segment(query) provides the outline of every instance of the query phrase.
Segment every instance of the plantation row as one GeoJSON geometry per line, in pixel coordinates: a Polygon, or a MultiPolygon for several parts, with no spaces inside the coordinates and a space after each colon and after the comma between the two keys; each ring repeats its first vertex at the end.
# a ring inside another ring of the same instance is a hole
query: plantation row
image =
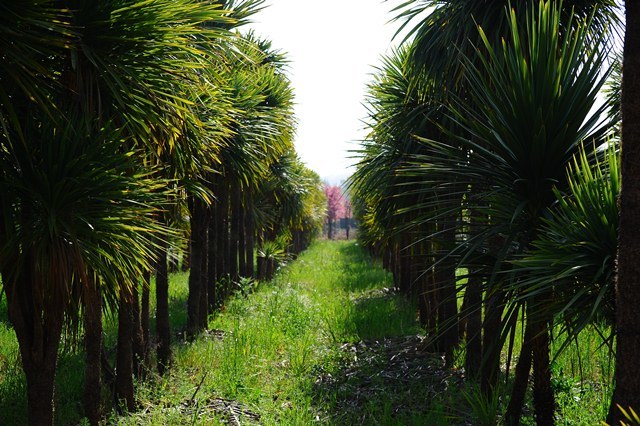
{"type": "Polygon", "coordinates": [[[283,254],[301,252],[321,228],[326,205],[319,177],[300,162],[293,148],[292,90],[284,71],[286,59],[265,40],[236,30],[262,7],[262,0],[194,1],[39,1],[3,2],[0,6],[0,209],[0,271],[10,324],[17,337],[27,385],[29,425],[53,424],[54,379],[63,334],[83,338],[86,356],[83,409],[91,424],[97,424],[105,413],[103,395],[104,379],[112,380],[117,408],[136,411],[134,380],[144,381],[155,359],[160,376],[171,367],[171,331],[169,313],[168,268],[190,266],[186,336],[191,340],[207,327],[208,316],[245,280],[270,277],[283,254]],[[117,351],[114,377],[102,377],[100,364],[105,362],[102,325],[104,313],[117,318],[117,351]],[[156,336],[150,330],[150,279],[155,274],[156,336]]]}
{"type": "MultiPolygon", "coordinates": [[[[621,56],[614,51],[623,27],[615,1],[524,1],[505,2],[453,1],[407,2],[396,11],[411,33],[403,44],[383,60],[368,96],[370,133],[359,153],[360,161],[350,183],[354,213],[360,223],[359,237],[393,274],[396,289],[418,298],[420,321],[427,331],[432,351],[443,352],[451,364],[457,347],[465,348],[465,379],[480,386],[485,405],[507,392],[503,416],[506,425],[520,424],[530,382],[537,425],[553,425],[556,420],[556,393],[552,361],[586,329],[597,329],[617,362],[615,385],[607,421],[618,425],[630,408],[640,409],[637,348],[638,315],[634,307],[638,276],[635,224],[620,232],[617,293],[614,289],[615,265],[619,224],[618,198],[620,193],[621,79],[631,75],[623,90],[637,90],[638,57],[636,29],[627,28],[625,58],[635,58],[622,77],[621,56]],[[607,102],[596,102],[603,90],[607,102]],[[503,392],[503,382],[512,384],[503,392]]],[[[627,123],[622,115],[622,141],[629,145],[628,200],[637,199],[634,170],[638,107],[630,91],[627,123]]],[[[627,2],[627,20],[639,11],[627,2]]],[[[628,217],[638,216],[637,205],[629,204],[628,217]]]]}
{"type": "MultiPolygon", "coordinates": [[[[29,425],[54,424],[55,379],[59,354],[80,341],[84,345],[83,410],[91,425],[104,420],[109,409],[132,412],[138,409],[136,388],[170,371],[176,323],[170,324],[169,271],[188,267],[184,338],[194,342],[232,293],[272,277],[280,260],[303,251],[322,228],[328,200],[330,238],[337,212],[323,193],[319,177],[300,162],[293,147],[292,93],[284,56],[262,38],[238,30],[263,6],[263,0],[30,1],[0,3],[0,271],[8,323],[15,333],[26,380],[29,425]],[[115,369],[103,343],[104,316],[117,321],[115,369]],[[155,336],[152,329],[152,287],[155,291],[155,336]],[[105,398],[106,383],[113,387],[113,404],[105,398]]],[[[555,424],[563,375],[554,365],[563,350],[594,329],[616,361],[615,376],[605,388],[612,389],[607,421],[616,425],[640,409],[638,282],[640,275],[640,217],[638,213],[640,136],[640,3],[626,2],[626,30],[613,0],[569,1],[482,1],[404,2],[395,12],[410,31],[404,43],[383,60],[368,95],[370,133],[359,152],[359,164],[349,183],[352,212],[359,223],[358,239],[392,273],[395,289],[416,299],[420,323],[427,333],[426,347],[454,366],[457,354],[464,353],[464,380],[479,389],[479,406],[493,407],[506,395],[502,418],[507,425],[520,424],[527,401],[532,399],[537,425],[555,424]],[[618,38],[625,31],[624,55],[616,55],[618,38]]],[[[339,329],[326,314],[313,319],[293,314],[303,325],[287,324],[285,334],[318,338],[319,324],[339,329]]],[[[314,345],[298,341],[304,347],[294,371],[308,373],[304,362],[314,345]]],[[[303,312],[304,304],[289,294],[287,305],[303,312]]],[[[312,421],[307,408],[291,421],[312,421]]],[[[413,309],[402,303],[396,307],[413,318],[413,309]]],[[[243,355],[251,349],[227,338],[243,355]]],[[[242,380],[237,374],[230,385],[237,393],[242,380]]],[[[235,367],[251,359],[234,356],[235,367]]],[[[276,314],[260,317],[268,326],[276,314]]],[[[351,270],[341,263],[338,275],[351,270]]]]}

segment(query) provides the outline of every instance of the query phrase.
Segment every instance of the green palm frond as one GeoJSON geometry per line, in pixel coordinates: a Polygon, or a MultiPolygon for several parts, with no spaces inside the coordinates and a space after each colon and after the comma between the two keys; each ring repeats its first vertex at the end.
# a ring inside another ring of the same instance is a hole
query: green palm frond
{"type": "MultiPolygon", "coordinates": [[[[526,12],[538,1],[524,0],[480,1],[474,0],[422,0],[405,2],[395,8],[396,15],[395,19],[402,22],[401,30],[408,29],[406,39],[413,39],[412,59],[416,67],[429,69],[429,74],[436,78],[444,90],[453,91],[465,84],[463,57],[472,58],[475,47],[483,43],[475,28],[480,27],[486,29],[492,46],[499,46],[501,37],[509,33],[511,22],[504,12],[510,9],[515,10],[521,24],[524,24],[526,12]]],[[[574,16],[573,24],[592,17],[588,31],[595,35],[607,34],[608,42],[612,42],[614,35],[619,34],[622,25],[617,12],[618,6],[614,0],[602,0],[578,1],[566,0],[559,3],[561,10],[560,20],[564,23],[570,22],[569,16],[574,16]]],[[[559,28],[560,32],[574,27],[570,24],[559,28]]]]}
{"type": "Polygon", "coordinates": [[[472,269],[482,276],[490,294],[498,288],[507,292],[508,305],[505,309],[503,340],[515,324],[526,298],[517,296],[524,271],[514,268],[512,262],[530,249],[541,222],[555,201],[555,189],[563,191],[570,187],[566,172],[582,143],[599,144],[607,132],[603,114],[605,107],[593,108],[597,94],[608,73],[602,72],[607,56],[605,35],[593,36],[588,29],[591,21],[570,17],[572,24],[563,23],[561,10],[552,2],[541,2],[538,7],[530,7],[524,20],[513,10],[509,10],[509,35],[496,47],[483,30],[479,29],[482,43],[474,57],[464,59],[465,76],[469,90],[464,96],[459,95],[450,106],[451,118],[456,124],[444,140],[422,139],[426,147],[424,153],[414,155],[402,171],[414,189],[404,197],[417,200],[411,208],[422,213],[409,224],[414,229],[423,229],[458,210],[463,219],[457,225],[457,243],[439,256],[455,256],[460,266],[472,269]],[[459,206],[443,203],[450,195],[453,187],[462,192],[459,206]],[[564,25],[574,30],[564,32],[559,29],[564,25]],[[475,230],[472,236],[467,233],[470,226],[475,230]]]}
{"type": "Polygon", "coordinates": [[[38,284],[33,287],[34,297],[55,301],[48,308],[64,310],[79,300],[69,300],[72,294],[79,295],[76,285],[87,285],[87,276],[94,274],[99,278],[106,299],[115,304],[119,287],[135,285],[143,271],[150,269],[155,257],[156,240],[172,235],[171,231],[156,222],[157,212],[166,201],[166,183],[153,171],[139,168],[138,153],[119,150],[119,135],[108,126],[99,134],[86,132],[87,125],[78,118],[69,120],[63,128],[45,123],[32,125],[27,134],[30,145],[17,147],[12,152],[3,152],[0,183],[2,190],[4,236],[0,253],[0,260],[5,286],[17,285],[30,277],[38,284]],[[90,143],[97,139],[104,140],[103,144],[90,143]]]}
{"type": "Polygon", "coordinates": [[[612,144],[604,153],[604,157],[594,162],[591,158],[603,157],[596,149],[590,156],[583,149],[575,157],[567,172],[569,188],[565,193],[555,189],[557,201],[550,213],[544,220],[538,238],[533,242],[531,251],[516,263],[529,277],[518,284],[522,298],[529,298],[534,294],[544,291],[551,291],[554,296],[552,309],[558,321],[565,324],[572,337],[589,324],[602,321],[610,324],[614,323],[614,283],[618,228],[618,211],[617,200],[620,189],[620,162],[619,153],[612,144]]]}
{"type": "MultiPolygon", "coordinates": [[[[429,148],[428,154],[417,155],[405,172],[416,177],[415,184],[422,184],[423,191],[445,194],[451,182],[457,181],[465,187],[480,189],[467,197],[469,203],[483,203],[491,209],[492,222],[503,226],[502,232],[527,232],[554,199],[553,187],[566,188],[566,168],[583,140],[601,141],[607,127],[602,122],[603,107],[592,111],[598,91],[607,76],[601,70],[606,58],[604,42],[588,38],[588,21],[574,31],[561,36],[557,28],[561,25],[559,12],[548,2],[530,10],[528,27],[520,26],[514,11],[511,11],[511,36],[503,41],[501,49],[493,48],[486,37],[477,59],[465,61],[473,109],[465,99],[460,99],[451,106],[454,121],[471,136],[465,139],[453,134],[456,143],[422,140],[429,148]]],[[[437,204],[437,197],[427,198],[437,204]]],[[[478,205],[480,211],[488,208],[478,205]]]]}
{"type": "Polygon", "coordinates": [[[621,109],[622,62],[622,58],[621,54],[617,54],[614,58],[610,78],[604,89],[605,101],[608,107],[608,115],[613,131],[612,135],[615,137],[619,137],[620,133],[620,127],[622,118],[621,109]]]}

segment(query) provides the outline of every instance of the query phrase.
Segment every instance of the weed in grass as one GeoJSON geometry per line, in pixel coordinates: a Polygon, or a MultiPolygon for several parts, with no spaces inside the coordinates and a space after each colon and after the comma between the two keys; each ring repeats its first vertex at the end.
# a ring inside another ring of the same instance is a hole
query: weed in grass
{"type": "Polygon", "coordinates": [[[504,389],[493,392],[491,396],[485,395],[480,389],[480,387],[474,384],[469,384],[462,392],[469,410],[465,417],[470,418],[472,424],[480,426],[495,426],[499,424],[501,406],[500,397],[504,393],[504,389]]]}

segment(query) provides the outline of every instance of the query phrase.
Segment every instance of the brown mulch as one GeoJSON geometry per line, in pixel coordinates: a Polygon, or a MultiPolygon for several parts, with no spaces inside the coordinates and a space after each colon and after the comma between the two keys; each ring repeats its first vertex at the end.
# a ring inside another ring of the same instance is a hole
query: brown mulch
{"type": "MultiPolygon", "coordinates": [[[[260,419],[260,415],[244,406],[236,401],[217,397],[210,397],[210,398],[196,402],[192,400],[185,401],[176,406],[166,407],[163,409],[174,413],[177,411],[182,415],[192,419],[206,422],[214,418],[219,422],[236,426],[251,424],[259,424],[260,419]]],[[[144,418],[147,414],[147,409],[135,414],[136,417],[144,418]]]]}
{"type": "Polygon", "coordinates": [[[238,426],[249,423],[254,424],[260,422],[260,415],[248,409],[236,401],[217,397],[208,399],[196,407],[188,402],[182,404],[182,408],[185,414],[192,415],[194,410],[198,410],[199,417],[210,418],[212,413],[216,415],[216,419],[224,423],[238,426]]]}
{"type": "Polygon", "coordinates": [[[463,381],[463,372],[446,367],[443,356],[426,351],[426,336],[415,335],[344,344],[340,347],[341,357],[340,368],[333,372],[320,372],[316,379],[316,389],[321,393],[331,393],[335,395],[338,412],[348,412],[356,413],[368,404],[377,402],[391,404],[393,412],[416,410],[427,412],[434,397],[447,391],[451,386],[460,387],[463,381]]]}

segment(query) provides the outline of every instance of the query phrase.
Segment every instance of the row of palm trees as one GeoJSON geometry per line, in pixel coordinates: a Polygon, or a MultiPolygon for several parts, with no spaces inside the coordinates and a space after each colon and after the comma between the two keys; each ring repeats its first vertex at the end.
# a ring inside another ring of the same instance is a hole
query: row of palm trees
{"type": "MultiPolygon", "coordinates": [[[[507,353],[507,376],[516,359],[505,422],[518,425],[531,372],[536,422],[545,425],[555,424],[555,404],[551,378],[551,333],[558,323],[568,342],[588,325],[611,331],[615,321],[614,265],[618,231],[617,198],[620,190],[619,141],[619,81],[613,83],[611,102],[597,103],[597,96],[611,73],[615,41],[622,28],[614,1],[521,1],[505,2],[455,1],[408,2],[399,7],[399,18],[414,26],[402,46],[385,58],[370,88],[368,97],[370,133],[359,153],[361,159],[350,183],[354,207],[360,223],[360,235],[393,274],[396,288],[417,298],[420,318],[429,335],[431,350],[442,352],[451,363],[457,346],[464,343],[466,376],[479,383],[486,398],[499,391],[502,353],[507,353]]],[[[621,418],[613,403],[609,420],[621,418]]]]}
{"type": "Polygon", "coordinates": [[[207,327],[208,314],[221,305],[241,277],[268,277],[285,251],[301,252],[321,228],[325,207],[320,179],[300,162],[293,147],[292,93],[284,56],[252,33],[242,34],[235,30],[263,7],[263,0],[158,0],[144,1],[122,0],[33,0],[0,4],[0,206],[0,272],[10,320],[17,337],[27,382],[29,424],[52,424],[56,363],[64,328],[84,328],[86,361],[84,402],[86,415],[94,425],[101,419],[102,357],[102,312],[107,311],[118,316],[118,345],[114,385],[117,404],[135,410],[134,374],[141,378],[150,367],[150,342],[157,341],[157,369],[162,375],[171,364],[171,335],[168,306],[168,264],[174,253],[187,252],[190,267],[187,335],[192,338],[207,327]],[[156,338],[149,336],[151,274],[156,273],[156,338]]]}

